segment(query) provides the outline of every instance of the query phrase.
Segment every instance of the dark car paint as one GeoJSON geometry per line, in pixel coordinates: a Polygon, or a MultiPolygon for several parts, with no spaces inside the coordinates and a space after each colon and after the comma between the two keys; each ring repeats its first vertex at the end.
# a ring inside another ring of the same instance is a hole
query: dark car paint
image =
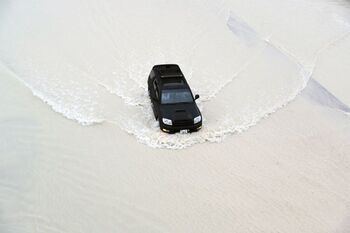
{"type": "MultiPolygon", "coordinates": [[[[189,86],[179,67],[176,65],[169,64],[165,65],[158,65],[153,67],[149,76],[148,81],[148,89],[151,100],[152,106],[153,111],[156,119],[159,120],[160,129],[169,133],[173,133],[177,132],[181,130],[188,130],[191,132],[196,131],[200,129],[202,125],[202,121],[196,124],[195,125],[193,121],[195,117],[201,115],[189,86]],[[188,88],[191,93],[193,102],[188,103],[162,104],[161,105],[160,100],[161,93],[163,89],[178,89],[188,88]],[[162,79],[165,79],[170,76],[171,74],[171,79],[175,77],[184,80],[184,85],[179,86],[175,85],[173,87],[168,84],[166,88],[162,86],[162,79]],[[165,125],[162,120],[162,118],[166,118],[172,120],[173,126],[165,125]],[[161,72],[158,72],[160,68],[161,72]],[[158,88],[158,94],[156,93],[158,88]]],[[[195,98],[200,98],[197,94],[195,98]]]]}

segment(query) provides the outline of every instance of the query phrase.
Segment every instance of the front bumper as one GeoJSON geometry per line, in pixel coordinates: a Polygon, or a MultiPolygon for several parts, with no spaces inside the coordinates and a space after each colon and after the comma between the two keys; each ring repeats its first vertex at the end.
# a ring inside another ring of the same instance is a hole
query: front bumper
{"type": "Polygon", "coordinates": [[[174,133],[178,132],[182,130],[189,130],[189,132],[195,132],[201,129],[202,127],[202,121],[196,124],[184,126],[174,126],[166,125],[163,123],[160,124],[160,128],[163,132],[170,133],[174,133]]]}

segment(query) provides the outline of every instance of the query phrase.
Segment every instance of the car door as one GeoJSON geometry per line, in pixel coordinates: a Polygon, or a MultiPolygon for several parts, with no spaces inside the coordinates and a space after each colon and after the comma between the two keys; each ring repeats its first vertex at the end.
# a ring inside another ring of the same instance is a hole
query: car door
{"type": "Polygon", "coordinates": [[[153,91],[153,90],[152,86],[155,78],[155,74],[154,70],[151,70],[150,74],[148,78],[148,91],[151,98],[151,95],[153,91]]]}
{"type": "Polygon", "coordinates": [[[158,119],[159,115],[160,95],[159,85],[157,79],[154,79],[152,83],[151,94],[150,92],[151,96],[152,108],[156,119],[158,119]]]}

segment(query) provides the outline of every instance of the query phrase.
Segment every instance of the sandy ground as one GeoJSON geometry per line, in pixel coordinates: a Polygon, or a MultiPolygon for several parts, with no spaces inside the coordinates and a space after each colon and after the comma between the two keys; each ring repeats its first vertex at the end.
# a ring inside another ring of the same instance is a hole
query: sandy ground
{"type": "Polygon", "coordinates": [[[192,232],[285,232],[350,233],[350,118],[342,112],[316,102],[306,94],[300,95],[286,107],[273,114],[244,133],[228,137],[221,143],[205,143],[182,150],[153,149],[137,142],[134,137],[107,123],[86,127],[80,125],[54,112],[11,74],[1,67],[0,72],[0,93],[0,232],[8,233],[43,232],[192,232]]]}
{"type": "Polygon", "coordinates": [[[350,1],[335,0],[285,1],[151,1],[43,1],[12,1],[0,1],[0,233],[78,233],[153,232],[302,233],[350,233],[350,62],[350,1]],[[160,132],[151,114],[145,84],[151,65],[166,62],[180,63],[194,90],[201,93],[200,106],[205,120],[203,129],[196,134],[171,136],[160,132]],[[104,122],[88,126],[83,126],[77,123],[104,122]],[[179,150],[157,149],[150,146],[166,148],[187,148],[179,150]],[[260,121],[261,116],[274,112],[260,121]],[[236,133],[252,125],[247,131],[236,133]],[[307,87],[297,95],[307,82],[307,87]],[[153,30],[156,22],[159,30],[153,30]],[[217,139],[223,142],[209,143],[217,139]]]}

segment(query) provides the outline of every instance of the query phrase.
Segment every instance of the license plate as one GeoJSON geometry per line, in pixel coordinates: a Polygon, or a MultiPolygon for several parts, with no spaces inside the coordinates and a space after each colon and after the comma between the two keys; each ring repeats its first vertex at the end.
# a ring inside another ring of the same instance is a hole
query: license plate
{"type": "Polygon", "coordinates": [[[187,129],[183,129],[185,130],[180,130],[180,132],[181,134],[185,134],[189,132],[189,130],[187,129]]]}

